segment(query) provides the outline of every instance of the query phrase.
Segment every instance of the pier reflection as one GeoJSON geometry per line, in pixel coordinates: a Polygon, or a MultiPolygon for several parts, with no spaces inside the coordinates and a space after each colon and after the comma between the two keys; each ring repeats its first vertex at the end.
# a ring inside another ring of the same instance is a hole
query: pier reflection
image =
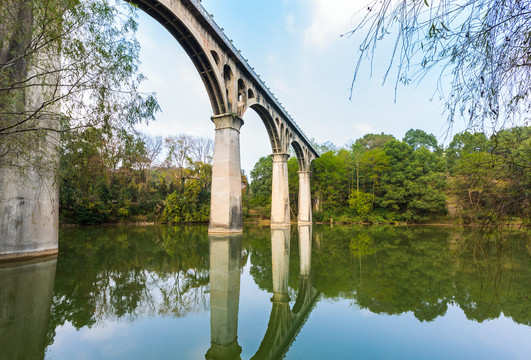
{"type": "MultiPolygon", "coordinates": [[[[267,329],[259,348],[252,359],[275,359],[282,358],[286,353],[308,317],[317,301],[319,294],[312,284],[311,277],[312,228],[308,225],[298,227],[300,263],[299,290],[292,309],[290,305],[291,301],[289,294],[290,244],[291,236],[290,229],[280,228],[271,229],[271,263],[273,294],[271,298],[272,306],[267,329]]],[[[239,359],[242,351],[237,339],[238,310],[240,287],[240,272],[242,241],[241,236],[211,236],[209,237],[210,245],[210,291],[211,347],[205,355],[206,359],[239,359]]]]}
{"type": "Polygon", "coordinates": [[[205,355],[206,359],[240,359],[240,355],[242,350],[238,343],[237,336],[238,315],[240,286],[240,258],[242,246],[242,235],[237,235],[233,236],[209,235],[210,249],[210,313],[211,335],[211,347],[205,355]]]}
{"type": "Polygon", "coordinates": [[[0,265],[0,358],[12,360],[43,359],[47,341],[47,335],[57,261],[56,257],[42,261],[21,264],[17,263],[0,265]]]}
{"type": "Polygon", "coordinates": [[[290,298],[288,292],[290,246],[290,229],[272,229],[271,239],[272,259],[273,285],[272,308],[266,333],[257,352],[252,359],[280,359],[284,357],[312,311],[317,301],[319,294],[312,284],[311,271],[312,229],[311,225],[298,226],[300,266],[298,293],[293,308],[290,307],[290,298]]]}

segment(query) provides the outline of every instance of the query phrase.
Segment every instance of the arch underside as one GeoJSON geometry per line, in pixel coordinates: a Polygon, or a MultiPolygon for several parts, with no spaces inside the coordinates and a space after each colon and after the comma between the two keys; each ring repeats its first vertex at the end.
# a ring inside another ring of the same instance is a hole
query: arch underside
{"type": "MultiPolygon", "coordinates": [[[[191,59],[199,74],[205,86],[215,115],[227,113],[228,109],[226,107],[220,85],[216,76],[215,70],[201,45],[192,32],[176,14],[158,1],[140,0],[124,0],[136,5],[168,30],[172,36],[176,39],[191,59]]],[[[190,11],[197,11],[194,6],[190,6],[190,11]]],[[[201,18],[199,12],[197,18],[201,18]]]]}
{"type": "Polygon", "coordinates": [[[302,171],[307,170],[305,165],[306,164],[304,151],[298,141],[292,141],[292,143],[291,144],[296,154],[297,160],[298,160],[299,170],[302,171]]]}
{"type": "Polygon", "coordinates": [[[283,358],[305,323],[313,309],[319,296],[319,292],[313,287],[311,278],[307,277],[301,277],[299,284],[299,291],[293,309],[290,309],[289,302],[273,303],[266,333],[255,355],[251,358],[252,360],[267,359],[279,359],[283,358]]]}
{"type": "MultiPolygon", "coordinates": [[[[219,74],[215,58],[212,54],[213,49],[205,49],[202,44],[203,40],[192,25],[188,25],[186,19],[181,19],[177,13],[163,4],[166,2],[180,4],[188,9],[197,22],[208,28],[209,24],[204,20],[203,16],[195,6],[188,1],[183,0],[179,1],[129,0],[123,0],[136,5],[168,30],[179,43],[192,61],[202,80],[210,100],[214,115],[226,114],[232,112],[230,101],[231,91],[227,91],[226,86],[219,74]],[[224,92],[228,93],[226,100],[224,92]]],[[[284,128],[285,132],[279,129],[270,111],[263,105],[257,102],[253,91],[249,88],[249,93],[242,96],[244,99],[243,103],[257,112],[265,126],[270,140],[273,153],[287,152],[290,131],[287,129],[290,125],[284,128]]],[[[299,163],[299,167],[302,171],[311,160],[305,159],[307,155],[299,143],[292,142],[299,163]]],[[[245,86],[238,86],[238,94],[245,89],[245,86]]],[[[242,112],[239,116],[243,116],[246,107],[244,104],[242,112]]],[[[302,138],[305,147],[307,145],[302,138]]],[[[313,154],[315,151],[310,147],[313,154]]]]}
{"type": "Polygon", "coordinates": [[[268,111],[261,105],[256,103],[250,106],[259,116],[263,123],[266,128],[271,144],[273,153],[277,153],[281,152],[282,148],[279,136],[278,136],[274,120],[268,111]]]}

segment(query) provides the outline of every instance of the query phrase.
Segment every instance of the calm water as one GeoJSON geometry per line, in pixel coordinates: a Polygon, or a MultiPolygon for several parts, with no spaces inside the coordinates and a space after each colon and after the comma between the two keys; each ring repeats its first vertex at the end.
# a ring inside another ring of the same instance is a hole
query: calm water
{"type": "Polygon", "coordinates": [[[242,237],[208,237],[206,227],[157,227],[98,227],[61,229],[59,258],[25,265],[0,267],[0,359],[278,359],[284,356],[288,359],[531,359],[531,243],[527,232],[477,236],[470,232],[440,227],[292,227],[291,231],[254,227],[246,228],[242,237]]]}

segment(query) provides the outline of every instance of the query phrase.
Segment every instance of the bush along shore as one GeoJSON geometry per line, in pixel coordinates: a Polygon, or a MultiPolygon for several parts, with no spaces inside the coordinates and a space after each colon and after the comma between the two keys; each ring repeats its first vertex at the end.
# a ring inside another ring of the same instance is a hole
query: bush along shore
{"type": "MultiPolygon", "coordinates": [[[[331,143],[315,144],[321,156],[313,162],[311,180],[314,223],[440,224],[530,224],[531,174],[531,127],[517,127],[505,130],[488,137],[483,133],[457,133],[447,147],[439,146],[435,137],[420,130],[409,130],[401,141],[388,134],[369,134],[340,148],[331,143]]],[[[110,132],[88,127],[75,134],[64,134],[61,144],[60,220],[62,224],[147,223],[208,223],[213,145],[211,140],[183,135],[156,138],[136,133],[110,132]]],[[[242,172],[243,213],[245,222],[268,224],[271,204],[272,158],[267,156],[259,159],[250,174],[250,179],[242,172]]],[[[298,164],[295,156],[291,156],[288,163],[291,217],[296,222],[298,189],[298,164]]]]}

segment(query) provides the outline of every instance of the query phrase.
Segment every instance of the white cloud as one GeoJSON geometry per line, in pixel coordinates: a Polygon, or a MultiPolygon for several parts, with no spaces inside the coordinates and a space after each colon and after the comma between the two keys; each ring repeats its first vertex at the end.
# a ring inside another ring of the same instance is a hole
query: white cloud
{"type": "Polygon", "coordinates": [[[293,14],[289,14],[286,16],[285,23],[285,27],[287,32],[291,33],[295,32],[295,28],[294,23],[295,23],[293,14]]]}
{"type": "Polygon", "coordinates": [[[115,322],[109,322],[98,326],[94,326],[90,328],[84,328],[81,332],[80,339],[95,342],[100,342],[109,340],[118,336],[124,337],[125,333],[126,325],[121,323],[115,322]]]}
{"type": "Polygon", "coordinates": [[[354,16],[369,0],[312,0],[311,5],[313,6],[312,13],[312,21],[309,27],[306,29],[304,41],[305,45],[315,47],[322,50],[329,46],[329,44],[338,39],[340,34],[344,33],[352,29],[354,16]]]}
{"type": "Polygon", "coordinates": [[[371,125],[363,123],[356,123],[354,126],[355,130],[362,135],[359,136],[362,136],[369,133],[374,133],[375,131],[373,127],[371,125]]]}

